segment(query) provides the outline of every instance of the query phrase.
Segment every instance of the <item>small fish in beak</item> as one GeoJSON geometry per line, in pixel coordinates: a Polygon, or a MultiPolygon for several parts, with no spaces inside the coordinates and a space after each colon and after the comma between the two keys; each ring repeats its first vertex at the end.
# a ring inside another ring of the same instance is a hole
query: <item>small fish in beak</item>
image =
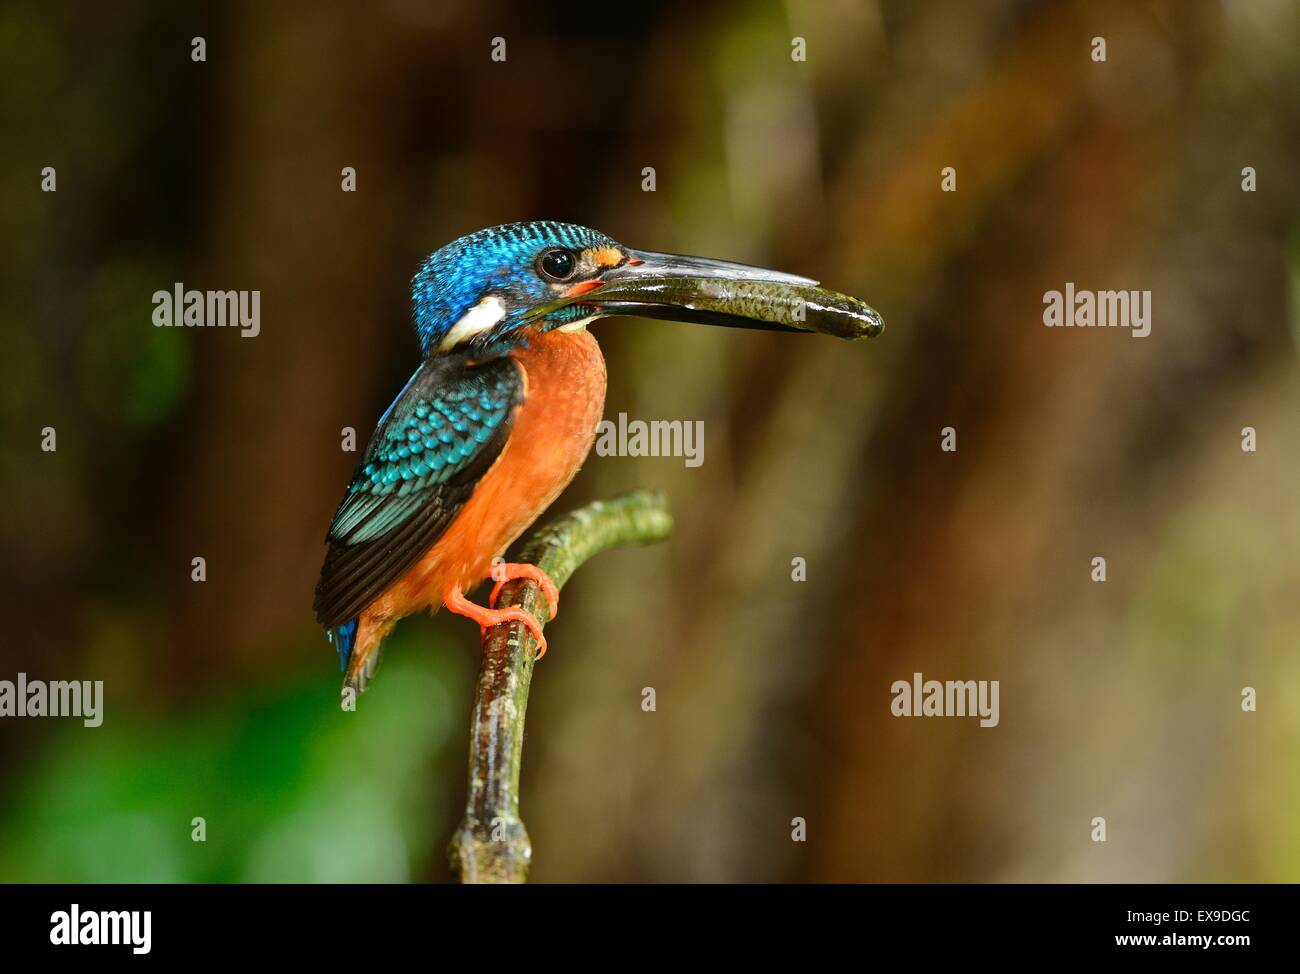
{"type": "Polygon", "coordinates": [[[628,261],[601,276],[602,286],[583,296],[583,301],[596,307],[600,315],[628,315],[751,329],[816,332],[851,340],[878,336],[885,326],[880,313],[856,298],[821,288],[817,281],[805,277],[732,262],[704,258],[628,250],[628,261]]]}

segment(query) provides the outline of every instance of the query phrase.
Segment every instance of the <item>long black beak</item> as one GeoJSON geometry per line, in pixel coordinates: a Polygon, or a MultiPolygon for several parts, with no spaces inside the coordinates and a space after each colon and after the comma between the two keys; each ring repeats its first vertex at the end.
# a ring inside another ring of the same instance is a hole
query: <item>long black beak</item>
{"type": "Polygon", "coordinates": [[[629,315],[752,329],[820,332],[848,339],[873,337],[883,331],[883,318],[873,309],[858,299],[821,288],[817,281],[804,277],[727,261],[679,255],[628,250],[628,261],[601,276],[602,285],[580,299],[597,307],[601,315],[629,315]]]}

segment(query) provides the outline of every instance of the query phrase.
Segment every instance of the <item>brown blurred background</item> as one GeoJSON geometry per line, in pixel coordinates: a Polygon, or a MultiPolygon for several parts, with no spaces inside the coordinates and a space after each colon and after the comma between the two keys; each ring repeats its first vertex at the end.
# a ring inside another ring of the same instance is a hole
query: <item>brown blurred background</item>
{"type": "Polygon", "coordinates": [[[68,720],[0,720],[0,880],[445,880],[445,847],[461,807],[476,641],[473,625],[445,615],[403,623],[357,715],[337,711],[337,659],[310,614],[324,531],[356,459],[338,448],[342,426],[366,434],[417,363],[406,286],[424,255],[473,228],[536,217],[591,224],[632,246],[746,260],[814,276],[881,309],[885,336],[864,344],[619,319],[595,326],[611,368],[607,416],[705,421],[705,461],[592,457],[557,509],[644,485],[668,490],[679,524],[669,545],[605,554],[572,580],[532,693],[522,801],[539,881],[1295,881],[1300,879],[1300,373],[1300,9],[1293,2],[673,2],[621,12],[488,3],[240,4],[196,13],[161,2],[66,6],[19,0],[0,13],[3,392],[0,678],[104,679],[104,726],[68,720]],[[193,288],[262,290],[262,334],[153,328],[151,294],[178,281],[193,288]],[[919,670],[929,678],[1001,680],[1001,724],[891,717],[889,685],[919,670]],[[1044,291],[1077,287],[1153,291],[1152,333],[1042,327],[1044,291]],[[57,193],[39,192],[42,167],[57,168],[57,193]],[[1242,713],[1242,687],[1258,689],[1259,712],[1242,713]],[[340,192],[342,167],[356,167],[358,192],[340,192]],[[189,581],[193,556],[207,558],[208,581],[189,581]],[[44,426],[58,429],[58,452],[40,452],[44,426]],[[942,427],[957,429],[957,453],[939,450],[942,427]],[[957,192],[940,192],[942,167],[956,167],[957,192]],[[1090,841],[1093,817],[1107,818],[1108,842],[1090,841]],[[1242,452],[1242,427],[1258,430],[1258,452],[1242,452]],[[206,38],[207,62],[191,62],[192,37],[206,38]],[[1107,558],[1108,581],[1091,581],[1093,557],[1107,558]],[[807,558],[808,581],[791,581],[793,557],[807,558]],[[657,712],[641,711],[642,687],[656,688],[657,712]],[[807,842],[791,842],[792,818],[807,820],[807,842]],[[206,819],[207,842],[191,842],[192,818],[206,819]]]}

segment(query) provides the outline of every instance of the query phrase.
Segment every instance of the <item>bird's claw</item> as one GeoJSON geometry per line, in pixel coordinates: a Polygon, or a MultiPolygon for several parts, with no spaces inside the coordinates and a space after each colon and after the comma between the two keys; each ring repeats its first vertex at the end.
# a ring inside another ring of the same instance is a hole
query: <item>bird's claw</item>
{"type": "Polygon", "coordinates": [[[495,608],[502,587],[509,581],[521,578],[531,579],[541,588],[550,609],[548,621],[553,620],[558,612],[559,594],[557,587],[546,572],[533,564],[499,562],[493,565],[490,576],[495,583],[489,598],[489,605],[495,608]]]}
{"type": "Polygon", "coordinates": [[[511,606],[501,609],[481,606],[467,599],[457,586],[444,595],[444,604],[449,611],[471,619],[479,624],[481,639],[488,629],[498,625],[519,622],[530,632],[537,644],[537,659],[543,658],[547,649],[547,642],[543,634],[541,625],[533,615],[520,606],[511,606]]]}

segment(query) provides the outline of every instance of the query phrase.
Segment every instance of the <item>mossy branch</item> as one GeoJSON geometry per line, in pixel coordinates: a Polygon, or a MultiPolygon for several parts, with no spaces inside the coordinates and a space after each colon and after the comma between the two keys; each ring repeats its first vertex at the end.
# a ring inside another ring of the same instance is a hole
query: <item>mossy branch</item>
{"type": "MultiPolygon", "coordinates": [[[[531,844],[519,812],[519,787],[526,709],[535,660],[536,641],[522,624],[512,623],[493,627],[484,634],[482,660],[471,726],[466,812],[449,848],[453,868],[463,883],[524,883],[531,860],[531,844]]],[[[673,526],[666,497],[659,491],[641,491],[606,501],[598,501],[554,520],[533,534],[520,553],[520,560],[541,567],[560,589],[577,568],[597,553],[618,545],[655,543],[668,537],[673,526]]],[[[529,579],[517,579],[503,586],[498,606],[521,605],[544,626],[548,607],[539,586],[529,579]]]]}

